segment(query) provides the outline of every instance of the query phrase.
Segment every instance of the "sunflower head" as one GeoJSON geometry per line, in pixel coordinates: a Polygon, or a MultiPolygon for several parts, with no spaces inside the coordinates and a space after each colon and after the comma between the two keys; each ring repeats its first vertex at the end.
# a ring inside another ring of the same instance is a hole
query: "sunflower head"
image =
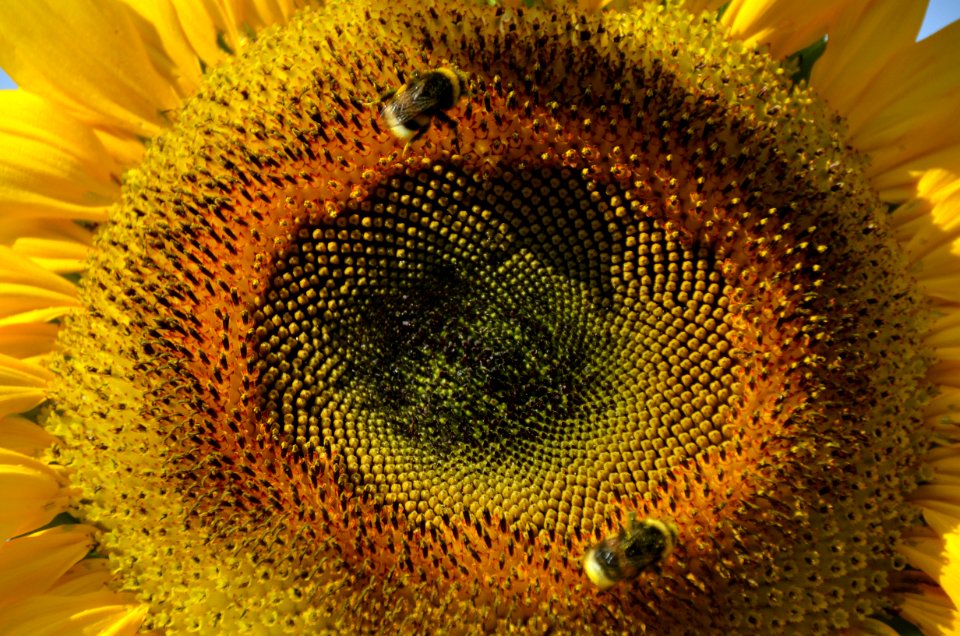
{"type": "Polygon", "coordinates": [[[767,54],[730,39],[713,18],[662,5],[595,16],[396,1],[389,8],[336,2],[302,11],[214,70],[125,180],[80,286],[81,311],[62,329],[50,423],[62,438],[54,458],[76,470],[88,518],[106,530],[101,547],[126,586],[152,607],[147,627],[171,631],[339,632],[568,629],[612,633],[640,624],[653,633],[834,633],[890,608],[902,566],[895,545],[919,515],[906,503],[931,436],[921,422],[931,356],[921,341],[928,311],[891,236],[885,209],[864,173],[867,160],[847,143],[843,122],[767,54]]]}

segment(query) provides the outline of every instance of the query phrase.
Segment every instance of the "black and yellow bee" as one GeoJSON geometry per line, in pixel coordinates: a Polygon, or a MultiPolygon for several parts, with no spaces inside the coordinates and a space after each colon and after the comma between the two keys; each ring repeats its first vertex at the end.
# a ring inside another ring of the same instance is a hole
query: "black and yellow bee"
{"type": "Polygon", "coordinates": [[[459,140],[457,122],[446,114],[466,92],[468,79],[464,73],[451,67],[440,67],[425,73],[414,72],[410,80],[398,88],[384,93],[380,98],[379,102],[386,102],[381,112],[381,116],[393,134],[400,139],[406,141],[403,151],[404,155],[410,145],[428,131],[435,118],[450,127],[454,131],[456,145],[459,151],[459,140]]]}
{"type": "Polygon", "coordinates": [[[601,589],[606,590],[621,581],[633,579],[646,569],[655,566],[665,559],[675,545],[678,537],[678,529],[674,524],[650,518],[638,520],[635,514],[630,513],[626,529],[622,527],[618,534],[606,538],[588,551],[584,560],[584,569],[591,582],[601,589]]]}

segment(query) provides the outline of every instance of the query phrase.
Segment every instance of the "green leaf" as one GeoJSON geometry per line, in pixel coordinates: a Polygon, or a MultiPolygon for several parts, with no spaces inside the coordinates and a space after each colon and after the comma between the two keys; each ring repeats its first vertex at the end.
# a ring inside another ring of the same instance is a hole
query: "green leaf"
{"type": "Polygon", "coordinates": [[[896,631],[901,636],[924,636],[919,628],[899,616],[875,616],[871,617],[884,623],[896,631]]]}
{"type": "Polygon", "coordinates": [[[788,56],[786,63],[787,68],[796,67],[796,71],[790,77],[791,81],[795,84],[805,81],[809,81],[813,67],[816,62],[823,54],[827,46],[827,39],[824,37],[807,47],[788,56]]]}

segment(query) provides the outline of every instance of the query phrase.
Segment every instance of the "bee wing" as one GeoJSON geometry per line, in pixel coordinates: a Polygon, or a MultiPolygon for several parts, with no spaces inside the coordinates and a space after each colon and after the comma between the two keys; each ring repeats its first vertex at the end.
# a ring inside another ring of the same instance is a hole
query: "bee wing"
{"type": "Polygon", "coordinates": [[[381,118],[394,122],[399,125],[403,125],[416,116],[417,111],[411,107],[411,103],[401,100],[394,99],[386,103],[382,109],[380,114],[381,118]]]}
{"type": "Polygon", "coordinates": [[[381,116],[386,118],[388,114],[399,124],[404,125],[433,108],[436,103],[436,98],[424,91],[424,82],[414,81],[404,87],[403,91],[396,94],[385,106],[381,112],[381,116]]]}

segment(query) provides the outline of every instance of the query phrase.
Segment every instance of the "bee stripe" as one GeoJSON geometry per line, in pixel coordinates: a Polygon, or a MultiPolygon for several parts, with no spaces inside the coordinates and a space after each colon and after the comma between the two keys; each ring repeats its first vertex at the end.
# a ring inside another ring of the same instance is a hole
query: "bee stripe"
{"type": "Polygon", "coordinates": [[[588,577],[592,583],[602,590],[606,590],[615,585],[616,581],[608,577],[605,570],[602,565],[597,559],[597,553],[594,548],[588,551],[584,561],[584,569],[588,577]]]}
{"type": "Polygon", "coordinates": [[[453,70],[447,67],[442,67],[435,70],[437,72],[445,76],[450,82],[453,89],[453,104],[458,101],[462,91],[462,88],[460,78],[453,70]]]}
{"type": "Polygon", "coordinates": [[[411,139],[414,135],[417,132],[399,121],[395,113],[388,109],[383,112],[383,117],[391,132],[398,138],[405,141],[411,139]]]}

